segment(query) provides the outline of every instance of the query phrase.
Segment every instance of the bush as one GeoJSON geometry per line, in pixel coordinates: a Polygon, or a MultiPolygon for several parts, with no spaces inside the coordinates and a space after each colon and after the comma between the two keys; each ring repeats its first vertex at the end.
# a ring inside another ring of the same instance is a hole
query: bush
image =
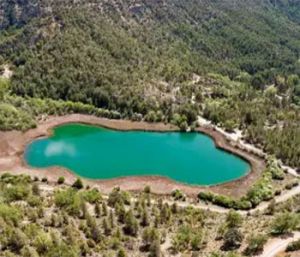
{"type": "Polygon", "coordinates": [[[138,223],[131,210],[130,210],[126,213],[125,218],[125,222],[124,231],[127,235],[136,236],[139,228],[138,225],[138,223]]]}
{"type": "Polygon", "coordinates": [[[198,197],[200,200],[207,201],[212,201],[214,197],[213,193],[209,192],[199,192],[198,197]]]}
{"type": "Polygon", "coordinates": [[[262,177],[251,187],[246,196],[238,200],[233,199],[227,196],[214,194],[210,192],[201,192],[197,195],[200,200],[209,201],[217,205],[227,208],[232,208],[238,210],[248,210],[256,206],[262,202],[262,201],[266,201],[270,200],[274,197],[274,193],[273,188],[271,183],[272,175],[269,169],[266,169],[263,173],[262,177]]]}
{"type": "Polygon", "coordinates": [[[240,231],[236,228],[229,228],[225,234],[224,237],[224,242],[223,249],[227,251],[228,250],[234,250],[239,248],[240,247],[244,237],[240,231]]]}
{"type": "Polygon", "coordinates": [[[10,187],[6,187],[3,193],[5,200],[8,202],[23,200],[25,200],[28,196],[30,192],[30,187],[26,184],[25,184],[21,183],[23,184],[11,185],[10,187]]]}
{"type": "Polygon", "coordinates": [[[151,193],[151,187],[147,185],[146,187],[145,185],[144,192],[144,193],[149,194],[151,193]]]}
{"type": "Polygon", "coordinates": [[[271,157],[267,162],[267,168],[270,173],[271,173],[272,177],[272,179],[277,180],[283,180],[284,178],[284,172],[282,168],[278,165],[278,163],[274,157],[271,157]]]}
{"type": "Polygon", "coordinates": [[[298,251],[300,250],[300,240],[296,240],[298,241],[292,242],[287,246],[286,250],[287,252],[298,251]]]}
{"type": "Polygon", "coordinates": [[[41,181],[44,183],[48,183],[48,178],[47,177],[43,177],[41,181]]]}
{"type": "Polygon", "coordinates": [[[117,257],[127,257],[127,255],[124,249],[120,249],[117,254],[117,257]]]}
{"type": "Polygon", "coordinates": [[[299,184],[299,182],[298,181],[294,181],[290,183],[285,186],[285,189],[288,190],[294,189],[293,188],[298,186],[299,184]]]}
{"type": "Polygon", "coordinates": [[[185,201],[186,197],[185,199],[185,195],[179,190],[177,189],[175,190],[171,193],[171,194],[175,201],[176,201],[180,200],[185,201]]]}
{"type": "Polygon", "coordinates": [[[131,198],[130,194],[128,192],[122,191],[117,187],[118,188],[114,188],[110,194],[109,193],[108,205],[112,207],[113,207],[117,204],[124,204],[129,205],[131,200],[130,198],[131,198]]]}
{"type": "Polygon", "coordinates": [[[64,184],[65,180],[65,178],[63,177],[59,177],[57,181],[58,184],[64,184]]]}
{"type": "Polygon", "coordinates": [[[248,240],[248,245],[246,249],[245,250],[245,254],[251,256],[256,255],[263,251],[265,245],[267,241],[267,237],[264,235],[258,235],[254,236],[251,236],[248,240]]]}
{"type": "Polygon", "coordinates": [[[22,217],[21,212],[17,207],[10,206],[2,203],[0,203],[0,217],[2,217],[7,223],[11,223],[16,226],[21,218],[22,217]]]}
{"type": "Polygon", "coordinates": [[[82,180],[79,178],[78,177],[74,183],[73,183],[72,187],[78,189],[79,190],[83,188],[84,186],[82,180]]]}
{"type": "Polygon", "coordinates": [[[274,235],[280,235],[285,234],[291,232],[296,229],[296,228],[299,224],[300,223],[299,216],[293,213],[285,212],[286,213],[279,214],[274,220],[271,226],[271,233],[274,235]]]}
{"type": "Polygon", "coordinates": [[[102,197],[100,192],[98,191],[100,190],[94,189],[90,189],[92,190],[85,191],[81,193],[81,195],[85,201],[86,201],[93,204],[100,201],[101,199],[102,201],[102,197]]]}
{"type": "Polygon", "coordinates": [[[227,227],[232,228],[236,227],[240,227],[241,226],[243,222],[243,218],[242,217],[238,212],[234,211],[231,210],[228,214],[226,218],[227,227]]]}
{"type": "Polygon", "coordinates": [[[54,201],[56,206],[60,208],[65,209],[70,215],[77,216],[80,214],[81,209],[83,200],[77,192],[77,191],[71,188],[70,188],[66,190],[60,190],[55,192],[54,195],[54,201]]]}
{"type": "Polygon", "coordinates": [[[270,178],[269,173],[264,172],[266,173],[262,175],[264,176],[256,182],[248,192],[247,195],[247,200],[249,200],[252,204],[254,207],[261,203],[262,201],[266,201],[272,199],[273,197],[273,189],[270,182],[270,178]]]}
{"type": "Polygon", "coordinates": [[[215,195],[213,199],[213,203],[220,206],[227,208],[234,208],[235,206],[235,201],[229,197],[222,195],[215,195]]]}
{"type": "Polygon", "coordinates": [[[248,200],[241,199],[241,200],[236,201],[234,207],[234,209],[239,210],[250,210],[252,207],[252,203],[248,200]]]}

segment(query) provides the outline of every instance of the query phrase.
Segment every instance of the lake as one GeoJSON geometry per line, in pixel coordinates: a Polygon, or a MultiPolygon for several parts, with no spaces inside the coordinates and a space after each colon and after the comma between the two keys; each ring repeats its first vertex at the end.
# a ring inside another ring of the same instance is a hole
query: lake
{"type": "Polygon", "coordinates": [[[212,138],[204,134],[193,132],[189,133],[177,132],[166,132],[120,131],[94,126],[79,124],[68,124],[53,128],[53,134],[47,138],[37,139],[27,146],[25,152],[25,159],[29,166],[40,168],[45,168],[53,166],[58,166],[66,168],[80,176],[92,179],[109,179],[127,176],[160,176],[167,177],[178,182],[195,185],[213,185],[231,181],[239,178],[247,174],[251,168],[248,162],[235,155],[217,148],[212,138]]]}

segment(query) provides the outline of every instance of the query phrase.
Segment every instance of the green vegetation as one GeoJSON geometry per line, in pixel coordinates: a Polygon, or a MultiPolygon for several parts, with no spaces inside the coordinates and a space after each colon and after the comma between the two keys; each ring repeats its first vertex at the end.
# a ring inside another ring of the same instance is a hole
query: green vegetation
{"type": "Polygon", "coordinates": [[[57,181],[58,184],[64,184],[65,180],[65,178],[63,177],[59,177],[57,181]]]}
{"type": "Polygon", "coordinates": [[[279,214],[275,219],[272,225],[272,228],[271,233],[274,235],[280,235],[289,233],[293,231],[298,227],[300,223],[300,219],[299,215],[287,212],[285,213],[279,214]]]}
{"type": "Polygon", "coordinates": [[[267,240],[268,239],[266,235],[262,234],[260,235],[251,235],[248,240],[248,245],[246,249],[245,250],[245,254],[248,256],[258,255],[259,253],[263,251],[264,245],[266,244],[267,240]]]}
{"type": "Polygon", "coordinates": [[[2,12],[0,22],[0,65],[10,63],[14,73],[11,79],[11,94],[4,96],[5,83],[1,82],[0,96],[5,101],[0,106],[0,130],[20,129],[25,130],[36,125],[35,120],[45,114],[85,113],[108,118],[126,118],[156,122],[160,121],[174,123],[184,130],[190,126],[194,129],[197,115],[202,115],[229,131],[242,129],[247,141],[256,145],[291,166],[299,167],[300,143],[299,129],[300,69],[299,55],[300,17],[299,5],[291,1],[216,1],[211,2],[199,1],[142,1],[140,5],[130,0],[117,1],[116,5],[101,0],[95,9],[93,1],[78,1],[76,5],[71,1],[67,0],[45,4],[45,0],[41,1],[30,0],[20,4],[5,0],[0,8],[2,12]]]}
{"type": "Polygon", "coordinates": [[[48,115],[59,115],[59,116],[68,114],[77,113],[93,115],[100,117],[104,117],[117,119],[121,116],[116,112],[112,112],[105,110],[96,108],[93,106],[80,103],[67,102],[63,101],[57,101],[49,99],[25,98],[9,95],[6,94],[4,100],[0,105],[0,128],[2,131],[11,130],[15,129],[24,131],[35,127],[38,119],[48,115]]]}
{"type": "Polygon", "coordinates": [[[276,194],[281,193],[281,190],[289,190],[298,185],[298,182],[291,182],[288,184],[279,183],[280,187],[272,185],[277,183],[275,182],[284,180],[284,174],[283,170],[279,167],[277,163],[273,158],[269,158],[267,162],[267,167],[260,178],[259,178],[249,190],[246,195],[238,199],[234,199],[223,195],[219,195],[208,192],[200,192],[198,195],[199,200],[210,202],[217,205],[228,208],[232,208],[238,210],[248,210],[255,207],[261,203],[261,202],[271,200],[276,194]]]}
{"type": "MultiPolygon", "coordinates": [[[[14,176],[7,173],[0,176],[0,228],[4,236],[0,237],[0,256],[6,257],[15,256],[28,257],[26,256],[43,257],[65,256],[70,257],[95,255],[100,254],[106,256],[171,256],[178,254],[185,256],[214,257],[231,257],[254,256],[261,252],[270,235],[274,236],[289,233],[299,229],[299,207],[300,197],[296,196],[288,202],[273,205],[276,217],[264,212],[258,212],[244,216],[232,210],[226,214],[202,210],[190,206],[180,207],[180,202],[173,200],[174,205],[167,204],[174,198],[169,196],[166,203],[161,196],[155,196],[148,192],[130,194],[117,188],[110,193],[109,198],[105,197],[95,188],[90,189],[86,187],[79,190],[65,184],[59,185],[55,182],[48,182],[46,191],[44,186],[46,182],[37,181],[27,176],[14,176]],[[26,194],[18,192],[23,192],[25,186],[27,189],[26,194]],[[15,194],[19,197],[10,197],[15,194]]],[[[294,251],[298,249],[298,241],[288,246],[288,251],[294,251]]],[[[186,201],[192,200],[187,197],[186,201]]]]}
{"type": "Polygon", "coordinates": [[[300,250],[300,240],[296,240],[298,241],[293,242],[288,245],[286,250],[287,252],[298,251],[300,250]]]}
{"type": "MultiPolygon", "coordinates": [[[[296,1],[275,0],[235,1],[227,0],[205,1],[158,0],[144,1],[122,0],[111,1],[71,0],[54,1],[38,0],[19,1],[3,0],[0,5],[0,130],[27,130],[36,126],[38,121],[48,116],[80,113],[115,119],[126,118],[138,121],[167,122],[177,125],[183,130],[195,128],[198,116],[202,116],[229,132],[241,130],[246,141],[257,146],[273,157],[267,163],[266,170],[245,196],[240,199],[209,193],[199,192],[199,200],[238,210],[248,210],[299,184],[298,180],[286,182],[286,175],[274,159],[279,159],[283,163],[300,169],[300,4],[296,1]],[[9,79],[3,77],[7,63],[12,70],[14,75],[9,79]]],[[[153,197],[149,186],[140,194],[130,194],[117,188],[110,193],[107,200],[96,188],[87,189],[79,178],[70,188],[63,177],[58,179],[53,192],[43,190],[43,183],[51,184],[46,177],[39,181],[26,176],[13,176],[5,173],[0,179],[0,256],[7,257],[70,257],[99,255],[125,257],[137,253],[147,256],[169,256],[176,253],[205,257],[236,257],[256,255],[261,252],[269,236],[284,235],[299,229],[299,196],[280,204],[272,200],[264,213],[249,214],[245,219],[232,210],[226,215],[196,209],[192,207],[180,208],[178,202],[187,200],[187,196],[177,189],[172,192],[171,200],[176,201],[171,207],[158,196],[153,197]]],[[[299,240],[288,246],[287,251],[299,250],[299,240]]]]}

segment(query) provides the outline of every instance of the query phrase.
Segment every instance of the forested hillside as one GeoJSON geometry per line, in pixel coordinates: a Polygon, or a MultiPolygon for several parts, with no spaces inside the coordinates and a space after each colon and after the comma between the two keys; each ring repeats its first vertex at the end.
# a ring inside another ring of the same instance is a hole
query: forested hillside
{"type": "MultiPolygon", "coordinates": [[[[66,99],[91,103],[101,107],[126,110],[140,113],[147,112],[140,104],[144,98],[144,89],[152,83],[156,86],[158,81],[170,83],[170,87],[187,80],[192,73],[202,74],[208,71],[221,73],[235,79],[246,71],[251,77],[251,82],[254,87],[261,88],[274,82],[276,75],[299,73],[300,28],[298,15],[300,7],[296,1],[283,2],[277,1],[197,1],[193,0],[183,1],[150,0],[144,1],[119,0],[111,1],[44,1],[29,0],[25,1],[2,1],[3,16],[1,26],[4,30],[1,39],[1,55],[15,64],[16,73],[13,79],[13,89],[17,94],[25,95],[66,99]]],[[[146,99],[144,105],[154,108],[146,99]]]]}
{"type": "MultiPolygon", "coordinates": [[[[230,131],[236,128],[243,129],[249,141],[261,146],[270,153],[276,155],[290,165],[299,166],[300,136],[299,125],[300,83],[300,3],[296,0],[255,0],[251,1],[221,0],[210,1],[198,0],[111,0],[51,0],[3,0],[0,4],[0,64],[9,64],[14,73],[10,83],[10,92],[23,97],[46,98],[79,102],[119,112],[121,117],[139,120],[173,122],[185,128],[197,119],[197,115],[201,114],[230,131]]],[[[10,97],[6,102],[21,109],[10,97]]]]}

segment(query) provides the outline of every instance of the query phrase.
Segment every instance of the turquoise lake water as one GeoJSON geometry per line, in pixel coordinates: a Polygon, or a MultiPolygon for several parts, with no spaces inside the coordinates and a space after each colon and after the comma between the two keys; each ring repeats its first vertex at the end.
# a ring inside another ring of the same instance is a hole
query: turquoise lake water
{"type": "Polygon", "coordinates": [[[201,133],[191,133],[169,132],[164,133],[154,132],[131,131],[125,132],[108,129],[100,127],[80,124],[68,124],[54,128],[52,137],[36,140],[27,146],[25,153],[25,159],[30,166],[40,168],[55,166],[65,167],[80,176],[93,179],[108,179],[127,176],[141,176],[154,175],[167,177],[179,182],[197,185],[214,185],[234,180],[245,175],[250,169],[249,163],[234,155],[216,148],[213,139],[201,133]]]}

